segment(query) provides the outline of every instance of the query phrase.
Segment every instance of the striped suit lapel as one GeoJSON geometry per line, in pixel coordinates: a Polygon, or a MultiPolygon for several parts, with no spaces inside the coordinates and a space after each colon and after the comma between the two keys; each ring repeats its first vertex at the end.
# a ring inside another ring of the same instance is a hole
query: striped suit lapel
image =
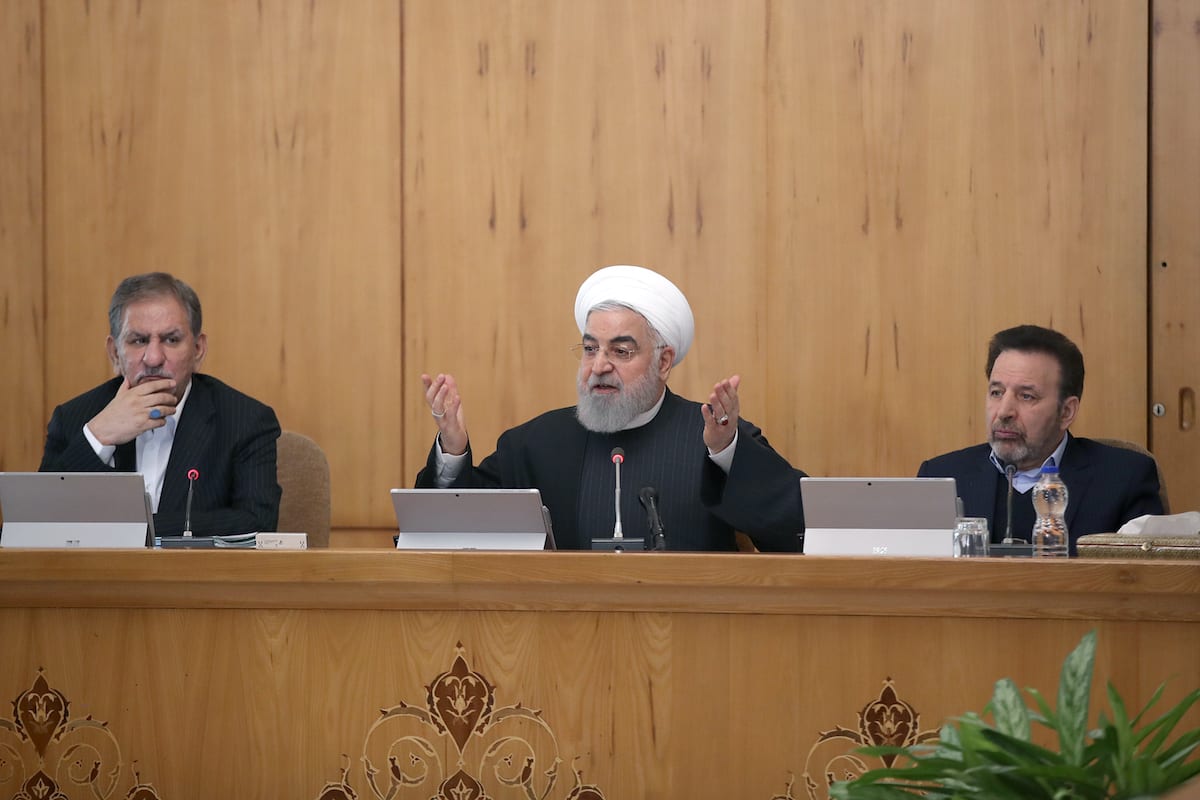
{"type": "Polygon", "coordinates": [[[211,445],[210,435],[214,427],[212,423],[216,412],[212,397],[206,386],[194,376],[191,389],[184,412],[179,420],[171,450],[159,505],[160,510],[184,509],[187,489],[187,470],[194,468],[199,469],[203,478],[211,445]]]}

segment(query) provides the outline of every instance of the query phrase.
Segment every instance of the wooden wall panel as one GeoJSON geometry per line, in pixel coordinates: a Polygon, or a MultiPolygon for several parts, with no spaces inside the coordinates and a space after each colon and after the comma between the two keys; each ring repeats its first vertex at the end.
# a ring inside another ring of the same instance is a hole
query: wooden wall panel
{"type": "Polygon", "coordinates": [[[348,3],[328,2],[200,3],[183,0],[148,4],[105,0],[86,4],[47,4],[47,130],[49,341],[48,397],[58,403],[110,374],[103,352],[107,300],[121,276],[164,268],[193,283],[203,301],[211,351],[205,369],[273,406],[283,426],[309,434],[326,448],[332,468],[335,523],[350,526],[391,514],[386,489],[399,483],[402,317],[400,267],[399,4],[394,0],[348,3]]]}
{"type": "Polygon", "coordinates": [[[913,474],[922,458],[983,440],[986,341],[1000,328],[1027,322],[1056,326],[1080,344],[1090,368],[1078,433],[1144,440],[1146,278],[1140,264],[1145,245],[1145,14],[1135,3],[870,3],[777,4],[769,23],[769,197],[767,245],[776,288],[770,294],[769,362],[782,366],[771,388],[769,420],[799,465],[821,474],[913,474]]]}
{"type": "Polygon", "coordinates": [[[1155,0],[1153,7],[1151,130],[1150,280],[1152,289],[1152,361],[1151,402],[1164,405],[1164,416],[1151,418],[1151,446],[1166,476],[1173,512],[1200,509],[1200,436],[1197,404],[1200,393],[1200,330],[1196,324],[1200,307],[1200,176],[1200,10],[1200,0],[1155,0]]]}
{"type": "MultiPolygon", "coordinates": [[[[715,381],[742,370],[747,417],[761,419],[766,401],[765,361],[759,348],[767,333],[761,310],[767,288],[763,261],[762,4],[595,2],[565,4],[539,1],[492,4],[414,3],[406,7],[405,247],[406,377],[414,387],[421,372],[450,371],[459,378],[475,447],[486,455],[501,430],[544,410],[573,403],[576,365],[567,348],[580,337],[573,318],[574,295],[581,281],[597,267],[617,263],[645,264],[672,277],[688,295],[698,318],[695,347],[676,372],[671,384],[688,396],[706,396],[715,381]]],[[[411,478],[423,463],[435,429],[419,394],[413,394],[404,417],[415,433],[407,439],[406,474],[411,478]]]]}
{"type": "MultiPolygon", "coordinates": [[[[412,482],[434,432],[418,390],[421,371],[453,370],[462,381],[476,447],[486,453],[502,429],[573,399],[573,296],[580,281],[598,265],[635,262],[661,269],[687,291],[699,318],[695,347],[672,381],[683,394],[702,397],[717,378],[742,373],[744,409],[789,460],[816,474],[911,474],[923,457],[981,440],[985,341],[997,328],[1026,321],[1057,325],[1080,343],[1091,367],[1078,433],[1145,440],[1148,15],[1138,3],[920,0],[770,3],[502,0],[486,3],[378,0],[350,3],[98,0],[45,4],[45,266],[44,395],[37,421],[15,400],[4,398],[5,436],[34,460],[51,407],[110,374],[102,350],[105,302],[121,275],[164,267],[191,279],[207,304],[211,371],[274,405],[284,425],[317,438],[331,458],[335,527],[390,528],[387,488],[412,482]]],[[[36,16],[27,4],[6,6],[5,19],[36,16]]],[[[36,281],[19,289],[26,302],[41,302],[36,281]]],[[[5,142],[40,139],[7,131],[5,142]]]]}
{"type": "Polygon", "coordinates": [[[0,399],[0,471],[22,471],[36,469],[41,457],[45,431],[43,371],[44,359],[44,238],[42,152],[42,27],[38,0],[18,0],[0,5],[0,372],[3,388],[0,399]]]}
{"type": "MultiPolygon", "coordinates": [[[[546,408],[571,401],[566,368],[528,357],[527,349],[574,335],[568,310],[579,280],[598,264],[630,260],[657,266],[680,281],[699,317],[696,351],[676,374],[675,387],[696,396],[726,373],[744,372],[746,410],[795,464],[819,474],[911,474],[923,457],[981,440],[985,342],[996,329],[1027,321],[1057,326],[1077,340],[1093,364],[1089,388],[1077,431],[1144,441],[1146,287],[1140,260],[1145,247],[1145,17],[1133,5],[1005,3],[784,4],[726,19],[720,9],[658,5],[632,26],[624,6],[570,8],[534,3],[499,4],[481,16],[454,4],[415,6],[405,29],[435,32],[407,50],[407,313],[436,316],[441,325],[417,322],[407,363],[457,373],[468,401],[484,391],[488,405],[469,404],[477,448],[489,449],[496,432],[546,408]],[[673,88],[675,64],[695,54],[701,73],[673,88]],[[538,226],[540,205],[563,209],[560,226],[538,226]],[[586,259],[577,243],[600,239],[598,252],[634,257],[586,259]],[[628,218],[611,212],[617,195],[639,208],[628,218]],[[437,330],[474,331],[465,340],[423,335],[437,330]],[[679,195],[689,197],[699,187],[684,228],[679,195]],[[616,149],[635,172],[604,161],[616,149]],[[707,214],[710,185],[725,206],[707,214]],[[462,273],[432,267],[447,262],[470,262],[462,273]],[[579,173],[583,166],[606,168],[603,180],[579,173]],[[539,286],[537,304],[523,302],[530,286],[539,286]]],[[[409,439],[405,471],[420,467],[429,437],[409,439]]],[[[433,431],[416,396],[405,420],[433,431]]]]}

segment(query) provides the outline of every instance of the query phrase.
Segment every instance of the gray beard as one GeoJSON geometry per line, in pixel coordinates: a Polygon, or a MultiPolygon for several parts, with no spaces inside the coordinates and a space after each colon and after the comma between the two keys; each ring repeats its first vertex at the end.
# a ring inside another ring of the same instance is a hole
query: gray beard
{"type": "Polygon", "coordinates": [[[576,416],[581,425],[591,432],[602,433],[612,433],[625,429],[634,418],[653,407],[663,389],[657,378],[653,362],[647,372],[629,384],[620,384],[611,376],[599,381],[595,375],[586,383],[577,380],[578,403],[576,407],[576,416]],[[588,389],[598,385],[618,386],[619,392],[609,396],[592,394],[588,389]]]}
{"type": "Polygon", "coordinates": [[[992,441],[989,443],[993,452],[1002,463],[1011,463],[1015,465],[1026,461],[1030,458],[1032,453],[1031,449],[1027,443],[1023,443],[1013,446],[1007,448],[1009,451],[1007,455],[1001,454],[998,442],[992,441]]]}

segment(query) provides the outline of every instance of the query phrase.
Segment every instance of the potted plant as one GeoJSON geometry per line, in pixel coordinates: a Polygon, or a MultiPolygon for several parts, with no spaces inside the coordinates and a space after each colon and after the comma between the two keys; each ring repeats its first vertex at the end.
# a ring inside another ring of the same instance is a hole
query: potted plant
{"type": "Polygon", "coordinates": [[[1034,689],[1026,690],[1036,705],[1029,708],[1011,678],[999,680],[984,714],[991,714],[992,723],[971,712],[941,727],[938,741],[906,747],[868,747],[859,751],[871,756],[896,755],[902,758],[892,767],[868,771],[854,780],[834,784],[829,794],[838,800],[889,800],[919,796],[934,800],[954,798],[1051,798],[1055,800],[1109,800],[1155,797],[1199,774],[1200,729],[1189,730],[1168,743],[1176,724],[1200,698],[1200,688],[1192,691],[1172,708],[1151,721],[1147,716],[1164,691],[1161,685],[1142,710],[1131,719],[1122,700],[1110,683],[1107,688],[1110,718],[1101,711],[1097,729],[1088,730],[1089,704],[1096,645],[1095,631],[1087,633],[1062,665],[1056,710],[1034,689]],[[1037,745],[1031,738],[1033,722],[1046,727],[1057,734],[1058,750],[1037,745]]]}

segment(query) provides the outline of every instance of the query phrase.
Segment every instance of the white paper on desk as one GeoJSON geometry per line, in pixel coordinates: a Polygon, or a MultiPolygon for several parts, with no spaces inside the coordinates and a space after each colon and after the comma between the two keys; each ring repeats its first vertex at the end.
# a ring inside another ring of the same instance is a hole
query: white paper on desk
{"type": "Polygon", "coordinates": [[[1133,519],[1121,526],[1117,533],[1124,535],[1183,536],[1200,536],[1200,512],[1192,511],[1173,515],[1144,515],[1133,519]]]}
{"type": "Polygon", "coordinates": [[[218,548],[254,548],[256,544],[256,532],[249,533],[212,536],[214,546],[218,548]]]}

